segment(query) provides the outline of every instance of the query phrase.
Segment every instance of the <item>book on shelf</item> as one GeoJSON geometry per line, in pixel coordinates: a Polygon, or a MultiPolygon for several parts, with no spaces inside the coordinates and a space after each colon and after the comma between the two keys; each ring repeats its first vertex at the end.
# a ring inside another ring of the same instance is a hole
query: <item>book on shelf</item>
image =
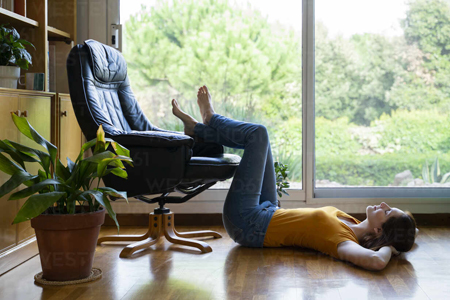
{"type": "Polygon", "coordinates": [[[14,12],[25,17],[26,17],[26,0],[13,0],[14,2],[14,12]]]}
{"type": "Polygon", "coordinates": [[[13,11],[14,13],[14,0],[0,0],[1,4],[1,7],[10,11],[13,11]]]}

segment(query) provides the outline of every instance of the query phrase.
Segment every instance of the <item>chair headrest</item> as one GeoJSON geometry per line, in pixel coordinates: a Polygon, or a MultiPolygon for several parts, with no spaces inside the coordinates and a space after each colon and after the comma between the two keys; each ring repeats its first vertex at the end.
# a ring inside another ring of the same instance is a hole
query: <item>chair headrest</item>
{"type": "Polygon", "coordinates": [[[127,76],[127,65],[125,60],[121,53],[112,47],[103,44],[94,40],[87,40],[83,43],[88,47],[90,55],[90,62],[92,67],[92,71],[95,79],[100,82],[106,83],[117,82],[121,82],[125,80],[127,76]]]}

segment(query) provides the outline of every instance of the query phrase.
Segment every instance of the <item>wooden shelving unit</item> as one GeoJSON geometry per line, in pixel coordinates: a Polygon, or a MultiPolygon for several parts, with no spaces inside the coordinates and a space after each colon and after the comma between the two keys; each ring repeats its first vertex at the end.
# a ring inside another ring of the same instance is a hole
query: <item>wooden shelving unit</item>
{"type": "Polygon", "coordinates": [[[2,24],[9,24],[15,27],[33,27],[31,28],[39,27],[39,23],[36,21],[18,14],[2,8],[0,8],[0,19],[2,24]]]}
{"type": "Polygon", "coordinates": [[[47,26],[49,40],[52,39],[60,39],[70,41],[74,40],[71,37],[70,33],[60,30],[51,26],[47,26]]]}
{"type": "Polygon", "coordinates": [[[76,0],[24,0],[26,9],[26,17],[8,10],[0,8],[0,24],[8,24],[14,27],[18,31],[22,38],[32,43],[37,48],[26,47],[32,57],[32,64],[28,71],[21,70],[22,75],[28,72],[45,73],[48,79],[51,72],[52,84],[48,81],[45,82],[45,90],[50,92],[69,93],[66,70],[66,59],[69,52],[76,42],[76,0]]]}
{"type": "MultiPolygon", "coordinates": [[[[75,116],[70,99],[66,67],[66,61],[69,52],[76,42],[76,0],[22,0],[25,5],[21,7],[25,16],[0,8],[0,24],[9,24],[17,30],[22,38],[32,43],[36,49],[26,46],[32,57],[32,64],[27,71],[21,70],[22,75],[29,72],[46,73],[47,79],[51,73],[54,79],[51,91],[49,82],[45,82],[45,91],[33,91],[21,89],[12,89],[0,88],[0,130],[2,139],[6,138],[33,147],[37,147],[32,141],[21,135],[14,128],[10,114],[11,110],[26,116],[31,125],[37,129],[39,133],[58,147],[60,156],[75,159],[81,148],[83,137],[75,116]]],[[[0,274],[4,273],[29,258],[38,253],[35,242],[27,243],[33,239],[34,231],[28,222],[12,225],[11,222],[25,200],[7,201],[8,194],[0,199],[0,274]]],[[[0,182],[6,182],[8,177],[0,171],[0,182]]],[[[33,170],[31,174],[36,174],[37,170],[33,170]]],[[[28,171],[32,168],[27,166],[28,171]]]]}

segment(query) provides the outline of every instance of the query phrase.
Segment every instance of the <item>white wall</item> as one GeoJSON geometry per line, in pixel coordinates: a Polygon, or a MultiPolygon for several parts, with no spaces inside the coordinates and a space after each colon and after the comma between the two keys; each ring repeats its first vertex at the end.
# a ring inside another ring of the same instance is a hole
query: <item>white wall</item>
{"type": "Polygon", "coordinates": [[[111,45],[111,39],[110,32],[111,24],[120,24],[120,0],[77,0],[77,41],[82,44],[84,40],[93,39],[105,44],[111,45]]]}

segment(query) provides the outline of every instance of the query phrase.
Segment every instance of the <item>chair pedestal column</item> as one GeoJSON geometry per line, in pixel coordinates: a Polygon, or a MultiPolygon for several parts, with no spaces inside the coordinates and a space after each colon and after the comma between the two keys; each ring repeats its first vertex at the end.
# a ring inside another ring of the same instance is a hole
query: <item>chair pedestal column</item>
{"type": "Polygon", "coordinates": [[[202,241],[194,240],[188,238],[201,237],[206,237],[211,236],[215,238],[219,238],[223,237],[219,233],[210,230],[186,232],[177,232],[174,226],[174,214],[171,212],[162,214],[149,213],[149,227],[147,232],[143,235],[115,235],[105,236],[98,239],[97,246],[104,242],[136,242],[126,246],[120,254],[120,258],[127,258],[137,251],[147,248],[155,244],[164,235],[169,242],[198,248],[203,253],[212,252],[212,248],[206,243],[202,241]]]}

